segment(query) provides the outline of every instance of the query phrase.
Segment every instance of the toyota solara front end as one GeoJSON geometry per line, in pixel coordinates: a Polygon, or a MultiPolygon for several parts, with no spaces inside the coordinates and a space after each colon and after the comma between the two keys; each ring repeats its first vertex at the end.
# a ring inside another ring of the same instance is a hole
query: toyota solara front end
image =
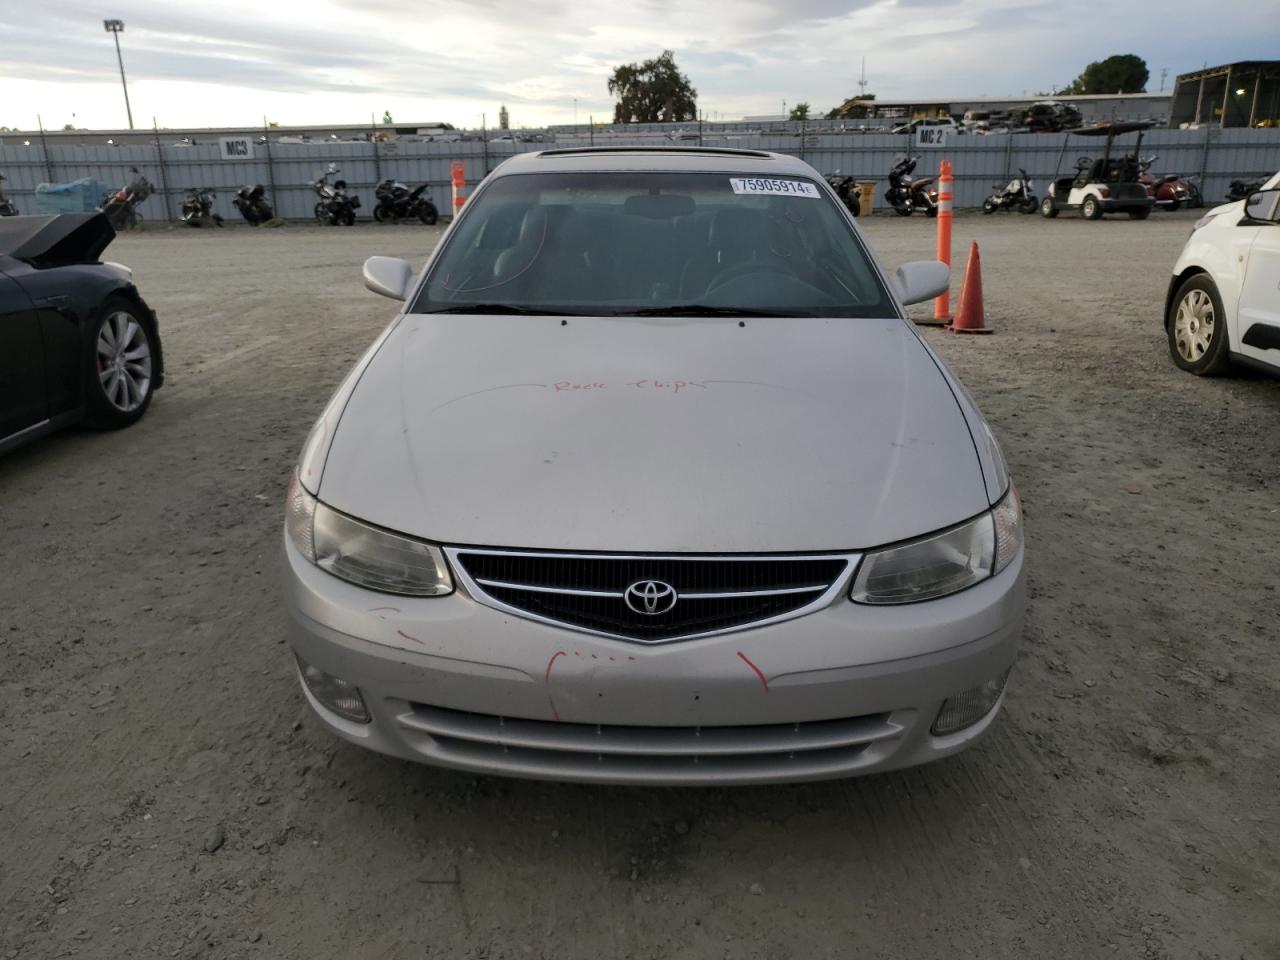
{"type": "Polygon", "coordinates": [[[352,742],[399,757],[477,772],[567,780],[654,784],[755,783],[839,777],[918,764],[965,749],[995,720],[1015,656],[1023,614],[1021,508],[998,446],[971,400],[906,320],[902,304],[932,298],[946,285],[945,267],[921,261],[884,273],[823,178],[797,159],[745,151],[631,149],[551,151],[509,159],[479,187],[420,274],[401,261],[373,257],[364,267],[367,285],[405,305],[338,389],[307,439],[288,493],[284,577],[292,646],[304,696],[327,727],[352,742]]]}

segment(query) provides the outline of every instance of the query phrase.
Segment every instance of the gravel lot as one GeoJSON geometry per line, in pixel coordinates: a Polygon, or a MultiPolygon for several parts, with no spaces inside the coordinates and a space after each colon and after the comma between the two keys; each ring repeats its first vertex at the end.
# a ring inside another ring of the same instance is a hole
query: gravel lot
{"type": "MultiPolygon", "coordinates": [[[[343,372],[391,316],[392,305],[362,290],[358,264],[372,253],[424,258],[440,234],[422,226],[153,232],[119,238],[108,255],[129,264],[161,319],[170,378],[144,422],[120,434],[65,433],[0,460],[0,957],[491,958],[1280,958],[1280,597],[1280,381],[1245,375],[1210,382],[1179,373],[1168,359],[1159,322],[1168,271],[1195,214],[1154,215],[1149,222],[958,216],[957,260],[973,238],[981,242],[991,338],[926,334],[969,387],[1000,435],[1027,507],[1031,599],[1025,641],[1002,721],[977,749],[927,768],[845,782],[754,789],[650,790],[559,785],[480,778],[385,759],[339,743],[308,717],[283,639],[276,566],[284,485],[307,428],[343,372]]],[[[864,228],[888,264],[932,255],[932,222],[874,217],[864,228]]]]}

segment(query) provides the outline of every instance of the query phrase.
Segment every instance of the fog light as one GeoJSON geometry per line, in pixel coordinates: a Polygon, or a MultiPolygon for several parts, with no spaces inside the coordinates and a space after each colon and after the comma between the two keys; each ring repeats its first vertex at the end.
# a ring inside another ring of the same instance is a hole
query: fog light
{"type": "Polygon", "coordinates": [[[1008,669],[1000,675],[979,686],[965,691],[947,699],[943,704],[930,730],[934,735],[941,736],[951,734],[968,727],[985,717],[997,703],[1005,686],[1010,670],[1008,669]]]}
{"type": "Polygon", "coordinates": [[[351,683],[338,677],[328,674],[309,664],[295,654],[298,665],[305,684],[313,696],[324,706],[345,719],[359,723],[368,723],[371,718],[358,687],[351,683]]]}

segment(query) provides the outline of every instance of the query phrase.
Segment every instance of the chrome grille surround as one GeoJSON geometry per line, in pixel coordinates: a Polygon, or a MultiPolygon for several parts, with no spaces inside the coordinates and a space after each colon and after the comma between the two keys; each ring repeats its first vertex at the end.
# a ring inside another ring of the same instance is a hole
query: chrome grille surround
{"type": "Polygon", "coordinates": [[[703,555],[699,554],[617,554],[458,547],[444,547],[454,574],[473,599],[493,608],[534,621],[597,636],[651,645],[710,637],[786,621],[823,609],[845,591],[862,555],[853,553],[703,555]],[[644,568],[647,563],[678,571],[682,565],[699,565],[704,571],[709,564],[776,564],[780,570],[793,563],[798,572],[803,564],[821,564],[826,571],[820,582],[813,581],[754,589],[678,589],[677,603],[699,604],[709,601],[736,602],[753,598],[775,605],[776,612],[734,620],[709,629],[674,630],[669,635],[645,636],[619,629],[608,629],[538,611],[539,597],[613,603],[623,608],[625,587],[568,586],[526,582],[480,575],[468,568],[467,559],[478,558],[536,562],[577,561],[644,568]],[[528,593],[529,606],[522,606],[519,599],[528,593]]]}

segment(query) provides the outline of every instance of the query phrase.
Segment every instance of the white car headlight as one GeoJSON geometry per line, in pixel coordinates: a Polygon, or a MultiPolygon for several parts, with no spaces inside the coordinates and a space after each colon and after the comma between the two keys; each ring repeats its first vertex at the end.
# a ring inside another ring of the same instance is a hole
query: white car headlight
{"type": "Polygon", "coordinates": [[[900,545],[867,553],[860,564],[850,595],[855,602],[870,604],[899,604],[938,598],[959,591],[1001,572],[1016,556],[1023,543],[1020,503],[1012,483],[1007,493],[993,509],[959,526],[900,545]]]}
{"type": "Polygon", "coordinates": [[[310,495],[299,482],[295,473],[290,483],[286,508],[286,529],[292,543],[306,558],[331,574],[356,585],[375,591],[411,596],[440,596],[453,592],[454,584],[442,551],[434,545],[361,522],[334,510],[310,495]]]}

